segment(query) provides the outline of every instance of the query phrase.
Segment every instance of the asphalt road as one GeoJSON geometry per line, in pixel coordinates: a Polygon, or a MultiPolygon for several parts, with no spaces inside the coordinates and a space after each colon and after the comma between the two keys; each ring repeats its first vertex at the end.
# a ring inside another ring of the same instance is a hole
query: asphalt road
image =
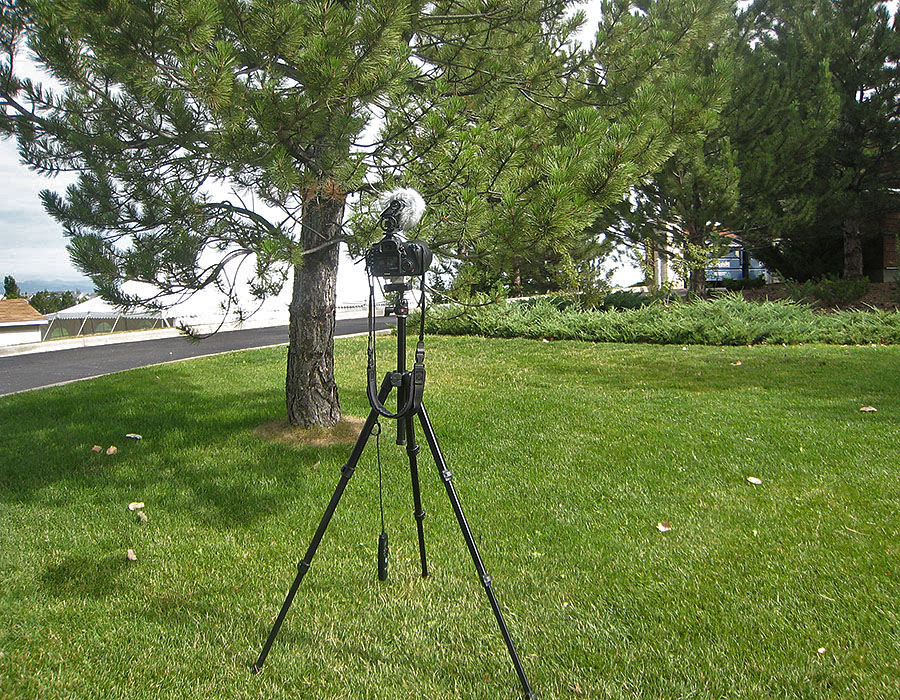
{"type": "MultiPolygon", "coordinates": [[[[288,342],[288,326],[221,332],[195,343],[181,336],[176,337],[13,356],[0,357],[0,396],[12,393],[50,386],[150,365],[238,350],[284,344],[288,342]]],[[[337,320],[335,336],[366,332],[367,318],[337,320]]],[[[376,317],[376,328],[387,328],[388,322],[382,317],[376,317]]]]}

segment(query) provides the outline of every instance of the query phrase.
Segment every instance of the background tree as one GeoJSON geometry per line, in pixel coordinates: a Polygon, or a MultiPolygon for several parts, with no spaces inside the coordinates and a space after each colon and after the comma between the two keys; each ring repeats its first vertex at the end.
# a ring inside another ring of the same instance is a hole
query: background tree
{"type": "Polygon", "coordinates": [[[22,298],[22,295],[14,277],[10,275],[4,276],[4,297],[7,299],[22,298]]]}
{"type": "Polygon", "coordinates": [[[35,293],[32,295],[29,303],[37,310],[43,314],[54,313],[70,307],[77,303],[75,295],[70,291],[55,292],[47,290],[43,290],[35,293]]]}
{"type": "Polygon", "coordinates": [[[650,286],[658,286],[656,270],[660,260],[664,266],[672,262],[681,272],[692,292],[701,295],[705,294],[705,272],[710,258],[719,248],[724,219],[736,204],[739,173],[725,123],[720,115],[728,100],[734,66],[734,20],[731,6],[721,5],[717,13],[710,16],[714,29],[710,37],[700,37],[688,43],[685,50],[673,59],[676,70],[668,70],[660,79],[663,93],[679,97],[668,101],[674,138],[672,152],[659,169],[647,177],[616,210],[610,228],[644,258],[650,286]]]}
{"type": "Polygon", "coordinates": [[[801,2],[755,2],[742,17],[747,30],[746,69],[735,99],[734,141],[738,146],[742,170],[740,224],[761,260],[787,276],[802,279],[827,273],[855,277],[863,275],[863,239],[883,213],[896,208],[900,138],[897,59],[900,48],[896,18],[886,3],[854,0],[809,0],[801,2]]]}
{"type": "Polygon", "coordinates": [[[833,271],[840,262],[839,252],[816,227],[819,195],[816,191],[816,162],[838,117],[839,103],[828,68],[828,59],[812,37],[789,31],[771,31],[770,20],[759,15],[768,8],[760,4],[749,8],[738,17],[741,39],[737,45],[736,77],[726,115],[729,135],[736,152],[741,175],[738,205],[729,220],[731,226],[767,267],[793,279],[805,279],[833,271]]]}

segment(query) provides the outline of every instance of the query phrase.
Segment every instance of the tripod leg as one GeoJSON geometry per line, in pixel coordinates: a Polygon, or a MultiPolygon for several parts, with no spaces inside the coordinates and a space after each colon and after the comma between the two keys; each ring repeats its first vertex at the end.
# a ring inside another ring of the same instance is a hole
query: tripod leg
{"type": "Polygon", "coordinates": [[[526,697],[532,699],[537,697],[531,689],[513,642],[506,625],[498,602],[492,588],[492,580],[486,571],[452,483],[452,474],[447,466],[440,449],[424,404],[422,404],[418,412],[419,420],[452,506],[468,548],[485,591],[526,697]]]}
{"type": "MultiPolygon", "coordinates": [[[[335,511],[346,486],[352,476],[367,441],[374,427],[378,414],[373,407],[358,437],[347,463],[341,468],[341,476],[336,488],[303,559],[298,565],[298,571],[258,659],[253,667],[255,672],[260,672],[270,648],[276,637],[304,576],[310,567],[312,559],[335,511]]],[[[383,403],[391,389],[390,379],[386,376],[379,394],[379,400],[383,403]]]]}
{"type": "Polygon", "coordinates": [[[401,419],[400,423],[405,423],[405,436],[407,440],[406,450],[409,458],[414,506],[414,516],[416,520],[421,566],[422,577],[427,577],[428,573],[423,524],[425,513],[421,501],[417,461],[417,456],[420,448],[415,439],[413,420],[411,416],[401,419]]]}

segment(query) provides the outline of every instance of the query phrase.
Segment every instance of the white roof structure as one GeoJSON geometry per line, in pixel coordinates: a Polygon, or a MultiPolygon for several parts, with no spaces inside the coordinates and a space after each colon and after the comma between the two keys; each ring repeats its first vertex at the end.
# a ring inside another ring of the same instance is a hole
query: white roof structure
{"type": "MultiPolygon", "coordinates": [[[[281,292],[277,296],[269,298],[261,306],[248,292],[249,279],[245,279],[238,287],[238,297],[245,313],[257,310],[241,324],[236,309],[227,309],[227,299],[220,291],[211,286],[201,290],[188,297],[172,299],[163,315],[179,325],[183,324],[202,331],[215,328],[222,324],[223,329],[238,327],[264,327],[288,324],[289,315],[288,308],[292,293],[292,280],[290,274],[281,292]]],[[[355,264],[342,244],[337,279],[337,313],[343,316],[366,316],[369,288],[363,263],[355,264]]],[[[60,312],[57,316],[72,318],[90,314],[93,318],[103,315],[118,316],[121,312],[118,308],[98,297],[94,297],[60,312]]],[[[121,287],[126,294],[150,298],[156,293],[156,288],[149,284],[137,282],[126,282],[121,287]]],[[[159,314],[148,309],[134,309],[134,315],[159,314]]],[[[382,302],[381,294],[376,287],[376,302],[382,302]]]]}

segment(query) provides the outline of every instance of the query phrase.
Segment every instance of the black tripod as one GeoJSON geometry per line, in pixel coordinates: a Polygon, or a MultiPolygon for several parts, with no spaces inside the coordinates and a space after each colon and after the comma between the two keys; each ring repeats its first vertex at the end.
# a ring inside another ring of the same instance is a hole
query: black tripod
{"type": "MultiPolygon", "coordinates": [[[[416,361],[412,371],[406,370],[406,327],[408,308],[403,293],[409,285],[387,285],[386,291],[398,291],[397,301],[392,311],[397,316],[398,358],[396,371],[387,373],[376,396],[370,387],[369,396],[372,408],[359,435],[346,464],[342,467],[340,479],[303,559],[298,565],[298,571],[257,661],[254,666],[255,672],[260,670],[277,635],[302,580],[309,568],[316,551],[380,415],[398,419],[397,444],[405,444],[410,467],[422,576],[428,576],[423,525],[425,514],[421,504],[417,458],[419,448],[415,437],[413,417],[417,416],[466,543],[526,697],[535,698],[510,635],[492,587],[492,580],[486,571],[453,485],[452,476],[441,451],[421,396],[424,385],[424,346],[421,336],[416,352],[416,361]],[[393,414],[384,410],[384,404],[393,388],[398,389],[398,412],[393,414]]],[[[381,569],[387,565],[387,553],[379,546],[379,578],[383,578],[381,569]]],[[[370,321],[373,320],[373,302],[370,302],[370,321]]],[[[370,362],[370,374],[375,370],[370,362]]]]}

